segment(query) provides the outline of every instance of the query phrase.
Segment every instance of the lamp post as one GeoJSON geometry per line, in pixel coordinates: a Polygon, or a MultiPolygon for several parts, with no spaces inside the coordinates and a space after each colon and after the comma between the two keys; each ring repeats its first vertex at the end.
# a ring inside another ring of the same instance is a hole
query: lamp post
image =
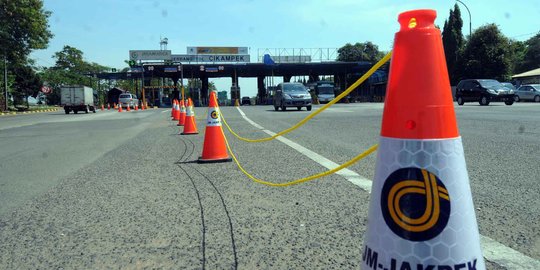
{"type": "Polygon", "coordinates": [[[464,3],[460,0],[455,0],[458,2],[462,4],[466,9],[468,13],[469,17],[469,37],[471,37],[472,29],[471,15],[470,11],[465,3],[464,3]]]}

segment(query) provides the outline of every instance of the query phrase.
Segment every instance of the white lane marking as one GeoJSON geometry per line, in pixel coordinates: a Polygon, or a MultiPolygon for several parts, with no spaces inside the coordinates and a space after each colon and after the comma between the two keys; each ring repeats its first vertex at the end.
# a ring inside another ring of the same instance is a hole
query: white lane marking
{"type": "Polygon", "coordinates": [[[342,109],[340,108],[329,108],[324,111],[332,112],[347,113],[353,113],[354,111],[342,109]]]}
{"type": "MultiPolygon", "coordinates": [[[[278,140],[298,151],[327,169],[334,169],[340,165],[308,149],[282,136],[275,138],[278,140]]],[[[359,175],[359,174],[351,170],[345,168],[341,170],[334,173],[343,177],[350,182],[356,185],[369,193],[371,190],[372,181],[359,175]]],[[[272,136],[276,134],[276,133],[266,129],[248,118],[245,114],[241,109],[237,107],[237,108],[241,115],[247,122],[266,133],[272,136]]]]}
{"type": "Polygon", "coordinates": [[[540,261],[534,259],[525,255],[494,240],[486,236],[480,235],[480,238],[484,256],[487,260],[495,263],[508,269],[512,269],[536,270],[540,269],[540,261]]]}
{"type": "MultiPolygon", "coordinates": [[[[481,243],[483,254],[486,260],[507,268],[509,270],[536,270],[540,269],[540,261],[527,256],[492,239],[484,235],[480,235],[481,243]]],[[[276,138],[278,140],[284,143],[325,167],[329,169],[333,169],[339,165],[314,152],[290,140],[281,136],[276,138]]],[[[369,193],[371,190],[372,181],[371,181],[348,169],[344,169],[335,173],[342,176],[352,183],[358,186],[369,193]]],[[[249,123],[266,133],[272,136],[277,133],[267,130],[250,119],[245,114],[238,106],[237,108],[242,117],[249,123]]]]}

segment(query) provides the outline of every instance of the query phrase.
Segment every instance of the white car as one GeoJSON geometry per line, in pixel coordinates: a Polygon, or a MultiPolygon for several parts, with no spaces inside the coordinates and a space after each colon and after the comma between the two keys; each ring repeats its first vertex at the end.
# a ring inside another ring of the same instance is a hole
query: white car
{"type": "Polygon", "coordinates": [[[514,99],[517,101],[526,100],[530,100],[536,102],[540,102],[540,84],[532,84],[528,85],[523,85],[516,90],[514,99]]]}
{"type": "Polygon", "coordinates": [[[134,108],[136,104],[139,104],[139,100],[138,100],[136,95],[128,93],[124,93],[126,94],[120,94],[119,97],[119,103],[121,103],[123,108],[127,108],[128,104],[131,108],[134,108]]]}

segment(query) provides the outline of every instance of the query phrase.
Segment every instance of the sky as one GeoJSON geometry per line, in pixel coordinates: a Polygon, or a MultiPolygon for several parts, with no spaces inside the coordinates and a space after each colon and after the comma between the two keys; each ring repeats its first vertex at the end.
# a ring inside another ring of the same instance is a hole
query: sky
{"type": "MultiPolygon", "coordinates": [[[[414,9],[433,9],[437,11],[436,25],[443,26],[455,1],[429,0],[384,0],[380,1],[352,0],[212,0],[45,0],[45,9],[52,12],[49,22],[50,29],[54,35],[47,49],[33,52],[31,56],[40,66],[53,66],[55,61],[51,56],[56,52],[61,51],[64,45],[70,45],[83,51],[85,60],[118,69],[126,67],[124,60],[129,59],[129,50],[160,50],[160,37],[168,38],[168,48],[174,54],[186,54],[187,46],[220,46],[249,47],[252,62],[258,61],[257,55],[267,48],[338,48],[348,43],[371,41],[379,46],[379,50],[388,51],[392,46],[394,35],[399,28],[397,17],[399,13],[414,9]]],[[[462,0],[470,10],[473,30],[488,23],[496,23],[505,36],[518,40],[526,40],[540,31],[540,5],[538,0],[462,0]]],[[[256,79],[239,78],[242,96],[256,96],[256,79]]],[[[213,79],[219,91],[230,90],[231,78],[213,79]]],[[[463,33],[469,35],[469,16],[464,6],[459,4],[464,24],[463,33]]]]}

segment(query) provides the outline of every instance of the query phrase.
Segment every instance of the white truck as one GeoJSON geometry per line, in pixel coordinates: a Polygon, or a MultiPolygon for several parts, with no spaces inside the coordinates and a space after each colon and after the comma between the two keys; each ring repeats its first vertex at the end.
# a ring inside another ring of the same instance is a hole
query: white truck
{"type": "Polygon", "coordinates": [[[61,89],[61,104],[64,108],[65,114],[69,114],[71,110],[76,114],[80,111],[87,113],[91,110],[94,114],[96,111],[94,103],[93,89],[89,87],[83,86],[62,86],[61,89]]]}

